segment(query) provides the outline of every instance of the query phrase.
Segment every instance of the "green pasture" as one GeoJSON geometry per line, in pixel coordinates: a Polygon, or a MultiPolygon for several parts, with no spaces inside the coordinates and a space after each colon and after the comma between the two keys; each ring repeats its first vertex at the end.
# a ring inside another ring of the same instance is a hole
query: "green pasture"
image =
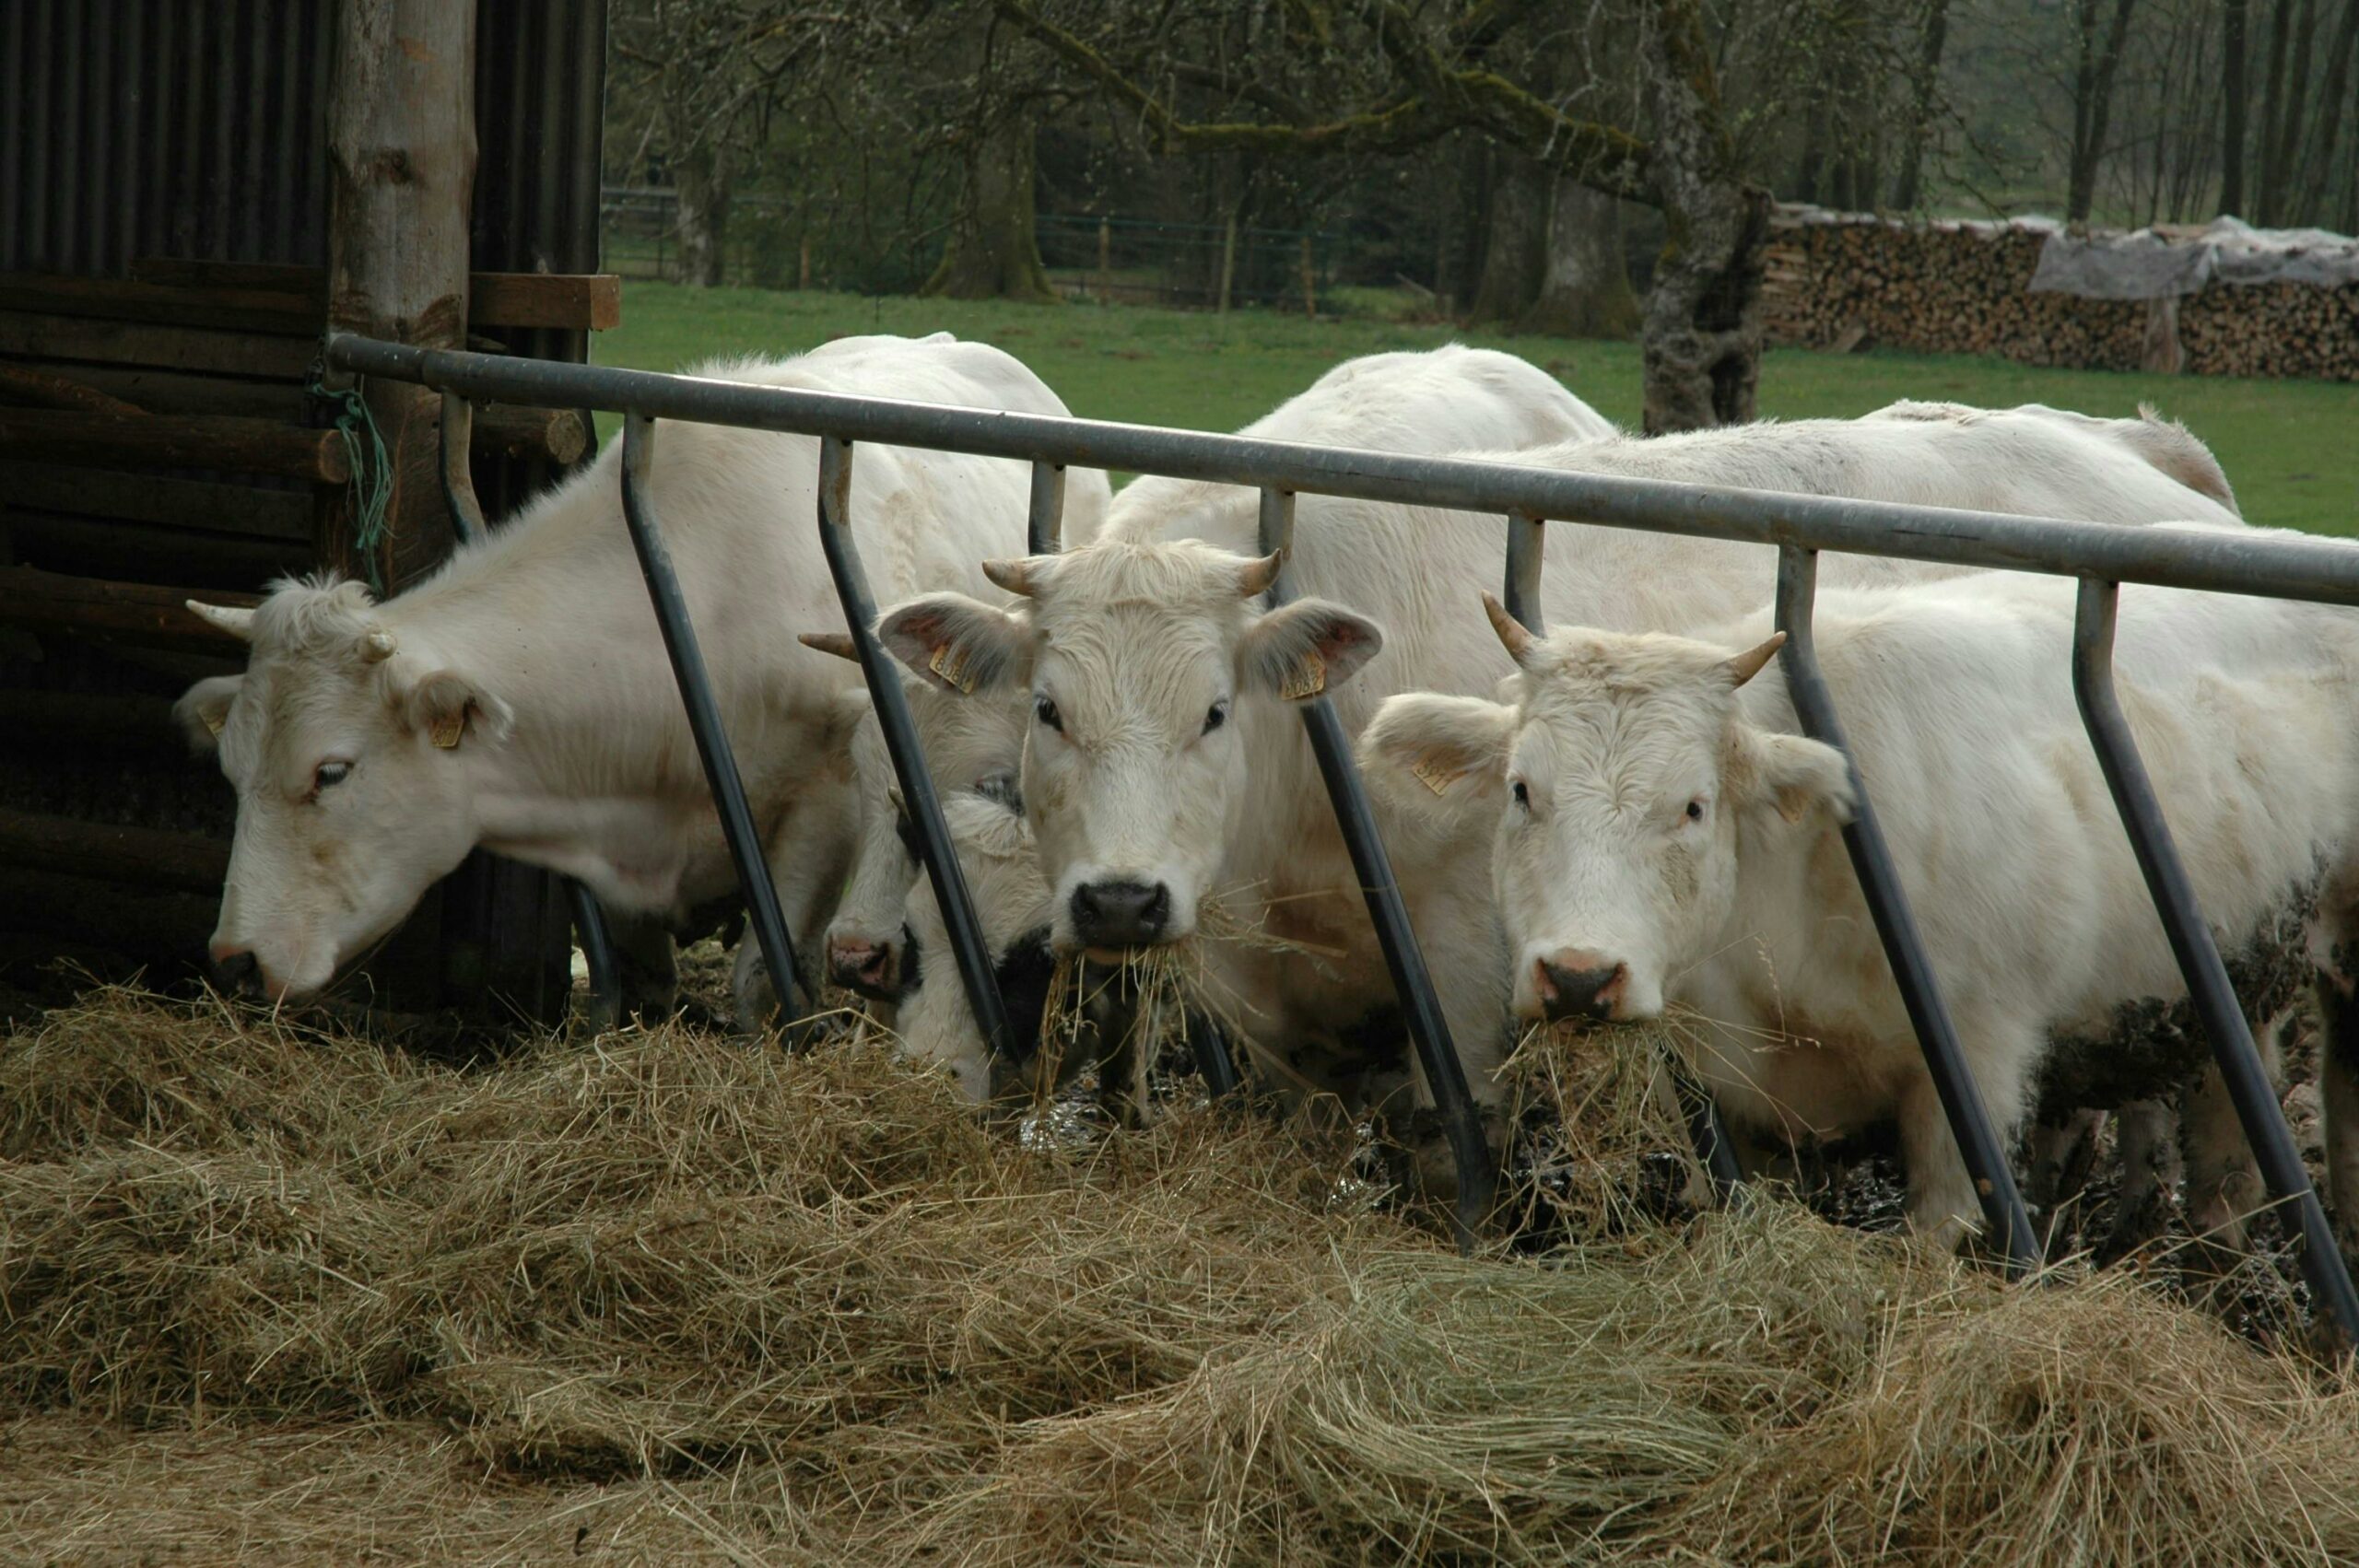
{"type": "MultiPolygon", "coordinates": [[[[1028,363],[1083,416],[1211,429],[1231,430],[1273,407],[1342,359],[1383,349],[1429,346],[1455,338],[1509,350],[1546,368],[1612,419],[1635,425],[1640,407],[1639,356],[1636,343],[1509,336],[1356,315],[1329,320],[1250,310],[1228,314],[1074,303],[1041,306],[730,288],[703,290],[635,280],[626,287],[622,326],[598,336],[594,354],[601,364],[670,370],[718,355],[796,352],[847,333],[948,332],[998,345],[1028,363]]],[[[1783,417],[1857,415],[1907,396],[2004,406],[2032,401],[2103,415],[2126,415],[2145,401],[2183,420],[2217,452],[2252,523],[2359,535],[2359,384],[2158,376],[2028,368],[1992,358],[1874,353],[1844,356],[1775,350],[1764,362],[1761,410],[1783,417]]]]}

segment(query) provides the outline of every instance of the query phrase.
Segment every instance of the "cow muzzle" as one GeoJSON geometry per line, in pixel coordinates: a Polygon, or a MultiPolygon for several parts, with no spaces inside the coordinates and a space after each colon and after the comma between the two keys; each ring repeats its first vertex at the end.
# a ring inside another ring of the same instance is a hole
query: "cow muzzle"
{"type": "Polygon", "coordinates": [[[266,1000],[272,991],[258,959],[252,952],[216,947],[210,953],[212,978],[217,989],[225,995],[248,1000],[266,1000]]]}
{"type": "Polygon", "coordinates": [[[1129,879],[1107,879],[1076,886],[1069,898],[1069,912],[1077,944],[1086,949],[1122,949],[1154,945],[1164,941],[1170,925],[1172,901],[1168,886],[1161,882],[1151,884],[1129,879]]]}
{"type": "Polygon", "coordinates": [[[827,961],[829,978],[838,985],[875,1001],[893,1002],[900,997],[899,955],[897,945],[889,941],[878,942],[863,939],[833,938],[827,942],[827,961]]]}
{"type": "Polygon", "coordinates": [[[1548,958],[1535,960],[1532,984],[1543,1018],[1552,1023],[1569,1021],[1614,1022],[1625,1016],[1630,977],[1627,964],[1582,950],[1567,950],[1548,958]]]}

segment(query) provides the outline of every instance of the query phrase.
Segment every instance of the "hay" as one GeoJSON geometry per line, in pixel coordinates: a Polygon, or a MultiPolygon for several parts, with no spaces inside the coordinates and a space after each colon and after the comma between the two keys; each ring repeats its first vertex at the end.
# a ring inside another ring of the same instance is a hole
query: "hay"
{"type": "MultiPolygon", "coordinates": [[[[1067,1562],[2310,1561],[2359,1553],[2359,1395],[2341,1375],[2252,1351],[2206,1318],[2116,1278],[2016,1291],[1899,1239],[1861,1237],[1766,1198],[1675,1226],[1612,1209],[1636,1144],[1567,1145],[1598,1172],[1596,1226],[1539,1258],[1462,1258],[1350,1193],[1351,1144],[1223,1109],[1178,1107],[1144,1132],[1070,1143],[995,1135],[936,1078],[857,1042],[794,1057],[667,1026],[460,1071],[232,1012],[104,992],[0,1046],[0,1556],[494,1560],[587,1550],[631,1561],[1067,1562]]],[[[1519,1070],[1574,1106],[1629,1103],[1649,1041],[1529,1042],[1519,1070]]],[[[1643,1143],[1665,1127],[1595,1117],[1643,1143]]]]}

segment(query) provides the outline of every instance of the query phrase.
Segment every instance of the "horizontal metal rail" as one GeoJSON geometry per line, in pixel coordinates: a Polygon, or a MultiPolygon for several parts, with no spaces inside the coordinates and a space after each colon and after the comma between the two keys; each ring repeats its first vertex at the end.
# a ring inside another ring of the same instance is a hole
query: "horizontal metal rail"
{"type": "Polygon", "coordinates": [[[2073,686],[2083,722],[2222,1075],[2271,1198],[2287,1208],[2300,1245],[2302,1265],[2321,1316],[2336,1325],[2345,1350],[2359,1346],[2359,1297],[2286,1123],[2278,1099],[2164,815],[2119,702],[2112,662],[2118,603],[2118,584],[2084,579],[2079,592],[2072,655],[2073,686]]]}
{"type": "Polygon", "coordinates": [[[2114,525],[1581,474],[1475,459],[1380,453],[1123,424],[908,403],[397,345],[335,333],[327,341],[330,366],[497,401],[625,411],[668,418],[1204,480],[1502,514],[1516,513],[1690,536],[2337,603],[2359,603],[2359,544],[2329,539],[2258,536],[2245,532],[2114,525]]]}
{"type": "MultiPolygon", "coordinates": [[[[2038,1240],[2029,1220],[2008,1158],[1976,1085],[1902,888],[1893,859],[1818,663],[1813,626],[1817,557],[1813,552],[1790,547],[1780,552],[1776,594],[1775,625],[1789,637],[1780,655],[1790,698],[1806,734],[1844,753],[1856,798],[1852,820],[1842,831],[1846,848],[1936,1091],[1984,1214],[1987,1231],[2013,1275],[2028,1272],[2040,1263],[2038,1240]]],[[[1910,1171],[1911,1183],[1925,1181],[1929,1173],[1910,1171]]]]}

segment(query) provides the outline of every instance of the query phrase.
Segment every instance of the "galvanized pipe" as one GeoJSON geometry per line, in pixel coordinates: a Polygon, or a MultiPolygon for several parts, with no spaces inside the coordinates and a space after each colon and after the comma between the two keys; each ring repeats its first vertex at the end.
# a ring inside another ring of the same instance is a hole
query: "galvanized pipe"
{"type": "Polygon", "coordinates": [[[890,401],[405,345],[332,333],[325,354],[330,366],[463,392],[480,399],[549,406],[627,409],[662,417],[1238,484],[1763,544],[2330,603],[2359,603],[2359,544],[2339,540],[2259,535],[2245,531],[2114,525],[1583,474],[1472,459],[1371,452],[1121,424],[890,401]]]}
{"type": "Polygon", "coordinates": [[[2118,584],[2086,578],[2080,584],[2072,652],[2073,687],[2083,720],[2154,902],[2271,1197],[2294,1213],[2298,1229],[2303,1270],[2322,1316],[2335,1323],[2346,1349],[2359,1345],[2359,1296],[2293,1139],[2209,927],[2205,921],[2118,699],[2112,661],[2118,604],[2118,584]]]}
{"type": "MultiPolygon", "coordinates": [[[[1471,1251],[1479,1228],[1492,1211],[1496,1167],[1423,956],[1356,768],[1350,742],[1328,698],[1321,695],[1300,703],[1304,725],[1351,859],[1419,1061],[1452,1150],[1459,1187],[1454,1220],[1460,1247],[1471,1251]]],[[[1260,497],[1259,548],[1265,555],[1291,551],[1295,498],[1289,491],[1264,487],[1260,497]]],[[[1293,597],[1283,568],[1265,596],[1265,607],[1275,610],[1293,597]]]]}
{"type": "Polygon", "coordinates": [[[1541,604],[1545,521],[1538,516],[1518,512],[1508,515],[1502,603],[1510,614],[1536,637],[1546,634],[1541,604]]]}
{"type": "Polygon", "coordinates": [[[821,440],[816,513],[820,541],[901,790],[905,812],[917,835],[921,858],[945,922],[956,965],[978,1026],[992,1051],[1012,1061],[1028,1057],[1033,1042],[1015,1039],[989,953],[912,720],[898,665],[874,635],[877,614],[859,557],[849,514],[852,442],[827,437],[821,440]]]}
{"type": "Polygon", "coordinates": [[[625,416],[621,497],[627,526],[636,551],[733,861],[738,872],[752,927],[780,1000],[789,1018],[799,1016],[800,980],[791,940],[768,868],[759,836],[722,720],[680,585],[663,539],[648,489],[656,431],[651,415],[635,412],[625,416]]]}
{"type": "Polygon", "coordinates": [[[1790,546],[1781,550],[1776,597],[1775,624],[1789,638],[1780,655],[1790,697],[1805,734],[1844,752],[1857,800],[1853,818],[1842,837],[1940,1100],[1982,1208],[1989,1235],[1999,1248],[2011,1276],[2026,1274],[2040,1264],[2038,1246],[2006,1154],[1973,1080],[1873,809],[1817,661],[1812,628],[1817,560],[1814,552],[1790,546]]]}
{"type": "MultiPolygon", "coordinates": [[[[473,484],[471,460],[473,404],[462,395],[447,392],[442,394],[439,436],[441,483],[456,535],[462,544],[471,544],[487,536],[487,525],[473,484]]],[[[560,878],[571,905],[588,974],[590,999],[585,1019],[593,1033],[604,1033],[620,1022],[622,986],[611,939],[601,907],[584,886],[573,878],[560,878]]]]}
{"type": "Polygon", "coordinates": [[[1027,551],[1035,556],[1055,553],[1061,548],[1062,514],[1066,476],[1063,465],[1038,460],[1032,464],[1030,496],[1027,510],[1027,551]]]}

